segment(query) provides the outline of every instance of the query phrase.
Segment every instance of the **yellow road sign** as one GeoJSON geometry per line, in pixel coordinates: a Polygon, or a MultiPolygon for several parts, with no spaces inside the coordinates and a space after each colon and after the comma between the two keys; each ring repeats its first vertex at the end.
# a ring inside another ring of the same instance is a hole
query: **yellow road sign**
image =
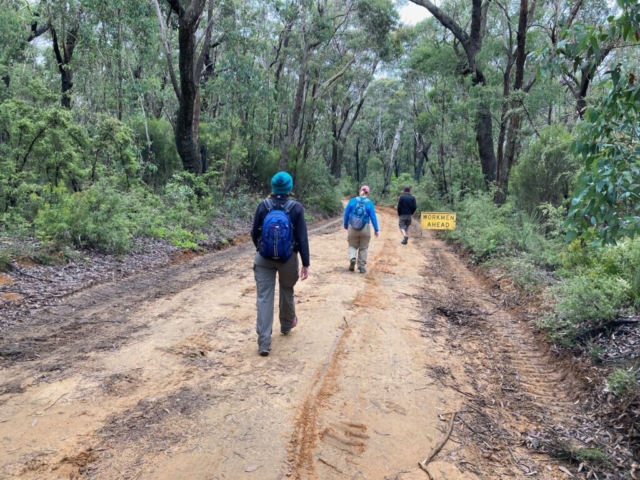
{"type": "Polygon", "coordinates": [[[456,220],[457,218],[456,213],[448,212],[421,212],[421,223],[422,229],[448,230],[452,230],[456,228],[456,220]]]}

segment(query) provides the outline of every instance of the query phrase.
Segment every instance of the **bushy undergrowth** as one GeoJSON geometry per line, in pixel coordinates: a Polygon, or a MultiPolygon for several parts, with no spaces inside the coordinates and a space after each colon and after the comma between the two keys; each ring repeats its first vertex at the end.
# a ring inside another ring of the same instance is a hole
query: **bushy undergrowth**
{"type": "Polygon", "coordinates": [[[529,261],[542,268],[552,268],[558,265],[559,259],[560,242],[556,239],[546,236],[538,218],[533,217],[521,211],[516,210],[510,203],[499,207],[494,203],[491,195],[483,193],[468,196],[456,206],[459,228],[447,234],[448,239],[459,242],[472,254],[472,258],[476,263],[498,258],[524,257],[529,261]]]}
{"type": "Polygon", "coordinates": [[[196,248],[199,241],[204,240],[207,233],[222,233],[221,224],[249,223],[258,199],[256,195],[245,192],[224,196],[214,187],[209,184],[210,178],[182,172],[173,176],[164,188],[162,194],[154,194],[142,183],[123,191],[106,180],[100,181],[79,192],[70,192],[63,188],[57,188],[39,195],[32,195],[28,208],[1,216],[0,223],[6,234],[20,238],[36,237],[50,248],[63,249],[70,246],[77,248],[89,247],[112,253],[123,253],[130,250],[132,238],[143,236],[166,239],[181,248],[196,248]],[[28,212],[34,212],[31,219],[28,212]]]}
{"type": "Polygon", "coordinates": [[[640,365],[637,364],[627,368],[617,368],[610,372],[607,379],[607,389],[622,399],[633,394],[640,394],[640,365]]]}
{"type": "MultiPolygon", "coordinates": [[[[28,201],[0,216],[0,228],[4,235],[19,238],[38,238],[47,248],[62,249],[67,247],[99,249],[106,252],[119,254],[129,251],[134,237],[148,237],[166,239],[181,248],[194,248],[210,234],[225,237],[227,229],[250,224],[257,204],[264,195],[241,189],[225,195],[214,182],[215,175],[196,176],[182,171],[173,175],[159,193],[154,193],[141,182],[124,191],[106,179],[98,182],[79,192],[73,192],[61,187],[46,190],[37,195],[31,195],[28,201]]],[[[330,214],[339,211],[341,207],[339,190],[328,183],[318,183],[311,175],[311,180],[301,186],[306,195],[301,199],[314,214],[330,214]]]]}
{"type": "Polygon", "coordinates": [[[550,312],[537,324],[545,330],[552,341],[569,346],[587,342],[591,334],[600,327],[640,307],[640,239],[630,240],[608,247],[593,247],[581,241],[576,241],[568,245],[563,242],[562,215],[559,208],[548,204],[542,205],[534,215],[528,215],[509,204],[497,207],[490,194],[476,194],[465,198],[455,206],[458,216],[458,229],[444,234],[447,238],[460,244],[470,253],[472,261],[502,267],[516,284],[530,292],[544,290],[544,299],[550,312]]]}
{"type": "MultiPolygon", "coordinates": [[[[5,238],[30,240],[24,244],[33,245],[39,241],[43,251],[77,248],[93,248],[116,254],[128,252],[135,237],[151,237],[165,239],[182,248],[195,248],[207,238],[221,238],[247,228],[257,203],[267,192],[272,175],[278,170],[279,151],[258,140],[244,143],[243,139],[212,123],[201,122],[200,142],[207,173],[196,176],[184,171],[174,141],[173,128],[169,122],[141,116],[132,117],[129,124],[105,115],[90,115],[86,118],[60,106],[54,94],[40,100],[11,98],[0,102],[0,235],[5,238]]],[[[333,214],[341,209],[340,193],[323,159],[319,157],[291,163],[295,183],[294,194],[315,214],[333,214]]],[[[25,252],[9,252],[2,246],[0,252],[4,256],[19,256],[25,252]]]]}

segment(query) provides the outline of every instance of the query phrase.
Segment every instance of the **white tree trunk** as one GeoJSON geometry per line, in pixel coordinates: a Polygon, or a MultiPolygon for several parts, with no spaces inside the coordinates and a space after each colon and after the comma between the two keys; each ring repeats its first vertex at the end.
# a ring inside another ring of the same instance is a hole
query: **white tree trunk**
{"type": "Polygon", "coordinates": [[[395,134],[390,154],[390,158],[388,167],[385,178],[383,193],[388,193],[392,172],[394,171],[395,163],[395,157],[400,144],[401,134],[403,129],[404,123],[402,119],[400,119],[395,134]]]}

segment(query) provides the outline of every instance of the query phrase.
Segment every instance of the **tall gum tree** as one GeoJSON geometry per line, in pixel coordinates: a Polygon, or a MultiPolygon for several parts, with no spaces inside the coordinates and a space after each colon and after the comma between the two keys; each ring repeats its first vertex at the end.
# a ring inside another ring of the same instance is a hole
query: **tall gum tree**
{"type": "MultiPolygon", "coordinates": [[[[481,50],[486,26],[487,12],[490,2],[489,0],[472,0],[471,19],[469,32],[465,31],[454,19],[429,0],[411,0],[412,2],[425,8],[448,30],[453,34],[464,50],[467,64],[462,73],[466,75],[472,75],[472,82],[474,86],[486,86],[486,79],[477,62],[477,55],[481,50]]],[[[492,185],[496,178],[496,158],[494,150],[492,117],[489,104],[482,98],[478,104],[476,115],[476,139],[484,178],[487,186],[492,185]]]]}
{"type": "Polygon", "coordinates": [[[168,64],[171,80],[179,105],[175,123],[175,137],[177,149],[185,170],[192,173],[201,174],[203,169],[202,158],[199,143],[199,129],[201,108],[200,87],[200,81],[205,67],[204,63],[212,43],[212,31],[214,20],[214,7],[213,0],[167,0],[172,13],[176,14],[178,18],[179,70],[179,79],[173,66],[173,59],[167,36],[167,29],[158,0],[153,0],[160,25],[163,45],[168,64]],[[205,6],[207,6],[207,17],[204,31],[198,40],[197,34],[202,22],[205,6]]]}
{"type": "Polygon", "coordinates": [[[517,28],[515,34],[516,38],[514,43],[513,22],[509,13],[508,5],[496,0],[496,4],[503,12],[505,25],[503,37],[506,57],[506,65],[503,74],[503,103],[498,140],[498,150],[496,172],[496,191],[494,199],[499,204],[503,204],[506,200],[510,173],[515,163],[518,148],[524,102],[524,95],[535,85],[535,77],[525,85],[524,80],[527,55],[526,41],[530,20],[534,15],[537,2],[533,0],[520,0],[519,4],[517,28]],[[515,75],[511,75],[515,65],[515,75]]]}
{"type": "Polygon", "coordinates": [[[29,35],[27,41],[31,42],[48,32],[50,32],[53,50],[61,82],[61,106],[70,110],[72,106],[73,82],[73,69],[71,64],[73,59],[75,50],[80,40],[80,30],[84,20],[83,16],[85,8],[79,0],[74,2],[61,2],[57,4],[42,2],[34,7],[33,18],[29,35]]]}

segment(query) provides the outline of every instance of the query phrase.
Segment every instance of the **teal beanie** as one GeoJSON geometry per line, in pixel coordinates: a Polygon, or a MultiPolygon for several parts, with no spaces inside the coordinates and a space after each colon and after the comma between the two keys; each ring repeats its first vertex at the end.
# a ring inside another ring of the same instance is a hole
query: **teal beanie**
{"type": "Polygon", "coordinates": [[[290,174],[286,172],[282,171],[279,172],[272,178],[271,183],[273,193],[279,195],[286,195],[290,193],[293,187],[293,180],[290,174]]]}

